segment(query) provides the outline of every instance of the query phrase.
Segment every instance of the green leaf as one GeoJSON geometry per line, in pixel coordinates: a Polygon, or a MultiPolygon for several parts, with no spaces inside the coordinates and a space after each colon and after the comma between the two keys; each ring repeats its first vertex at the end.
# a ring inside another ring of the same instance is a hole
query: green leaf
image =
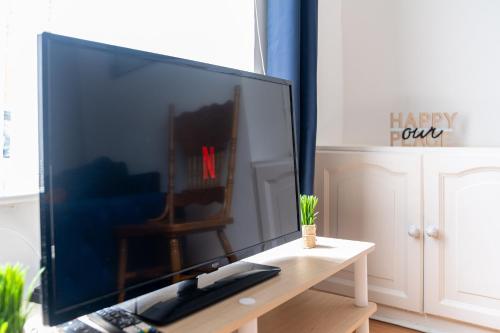
{"type": "Polygon", "coordinates": [[[28,288],[26,295],[24,293],[26,269],[22,266],[18,264],[14,265],[7,264],[0,267],[0,333],[21,333],[29,312],[29,299],[32,292],[33,288],[41,273],[41,270],[28,288]]]}
{"type": "Polygon", "coordinates": [[[8,323],[6,322],[4,322],[0,324],[0,333],[6,333],[8,328],[8,323]]]}
{"type": "Polygon", "coordinates": [[[300,195],[300,207],[301,223],[304,225],[312,225],[314,224],[318,214],[315,210],[318,203],[318,198],[313,195],[300,195]]]}

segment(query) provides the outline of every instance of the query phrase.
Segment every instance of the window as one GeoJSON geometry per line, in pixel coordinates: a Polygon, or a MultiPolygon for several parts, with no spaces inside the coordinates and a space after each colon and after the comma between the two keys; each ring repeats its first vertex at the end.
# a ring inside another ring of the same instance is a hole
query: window
{"type": "Polygon", "coordinates": [[[179,57],[250,71],[254,70],[255,45],[254,0],[167,0],[147,1],[117,0],[1,0],[0,6],[0,197],[38,192],[38,165],[37,46],[37,34],[43,31],[179,57]]]}

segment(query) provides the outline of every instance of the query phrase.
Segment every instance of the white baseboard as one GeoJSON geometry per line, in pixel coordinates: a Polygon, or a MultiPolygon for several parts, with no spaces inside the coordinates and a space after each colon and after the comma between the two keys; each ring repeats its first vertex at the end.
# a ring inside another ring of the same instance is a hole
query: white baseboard
{"type": "Polygon", "coordinates": [[[500,332],[499,330],[495,330],[472,325],[452,320],[430,315],[411,312],[382,305],[378,305],[378,311],[370,318],[377,320],[416,330],[428,333],[485,333],[500,332]]]}

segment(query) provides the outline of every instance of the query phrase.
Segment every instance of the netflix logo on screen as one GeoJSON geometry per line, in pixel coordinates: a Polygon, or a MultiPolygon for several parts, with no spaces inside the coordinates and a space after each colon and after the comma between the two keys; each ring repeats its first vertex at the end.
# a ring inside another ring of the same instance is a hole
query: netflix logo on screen
{"type": "Polygon", "coordinates": [[[202,154],[203,176],[203,180],[205,181],[211,179],[215,179],[216,177],[215,162],[215,150],[213,146],[208,147],[206,146],[202,146],[202,154]]]}

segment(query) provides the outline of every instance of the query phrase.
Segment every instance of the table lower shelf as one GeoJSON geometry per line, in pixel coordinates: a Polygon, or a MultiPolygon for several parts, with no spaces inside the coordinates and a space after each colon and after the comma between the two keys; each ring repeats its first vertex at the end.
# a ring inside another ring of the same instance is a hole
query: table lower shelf
{"type": "Polygon", "coordinates": [[[351,333],[367,320],[376,311],[377,307],[375,303],[371,303],[366,307],[358,307],[354,305],[354,299],[316,290],[308,290],[262,316],[258,321],[258,329],[259,333],[283,332],[292,333],[310,333],[314,332],[321,333],[351,333]]]}

